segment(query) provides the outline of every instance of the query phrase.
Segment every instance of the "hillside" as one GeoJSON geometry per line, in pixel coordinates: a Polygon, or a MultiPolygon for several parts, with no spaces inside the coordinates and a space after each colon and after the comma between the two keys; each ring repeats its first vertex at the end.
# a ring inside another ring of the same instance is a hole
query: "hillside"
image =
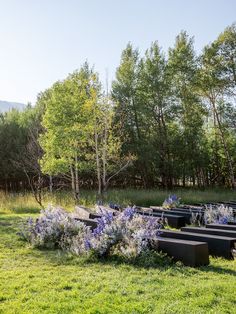
{"type": "Polygon", "coordinates": [[[0,99],[0,112],[4,112],[8,111],[13,108],[20,109],[18,110],[23,110],[23,109],[25,106],[25,104],[16,102],[1,101],[0,99]]]}

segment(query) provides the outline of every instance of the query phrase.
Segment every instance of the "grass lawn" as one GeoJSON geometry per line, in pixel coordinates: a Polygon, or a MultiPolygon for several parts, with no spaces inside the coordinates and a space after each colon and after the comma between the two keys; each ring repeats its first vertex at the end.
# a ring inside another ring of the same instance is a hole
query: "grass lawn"
{"type": "Polygon", "coordinates": [[[229,261],[211,258],[211,266],[196,269],[175,264],[158,265],[153,268],[146,268],[120,263],[114,260],[110,260],[106,262],[87,261],[84,259],[66,256],[59,251],[51,251],[32,249],[26,243],[19,240],[16,234],[20,220],[30,215],[23,213],[19,214],[2,212],[0,214],[0,313],[6,314],[11,313],[28,314],[39,313],[56,313],[60,314],[73,313],[165,313],[169,314],[174,313],[236,313],[236,261],[229,261]]]}

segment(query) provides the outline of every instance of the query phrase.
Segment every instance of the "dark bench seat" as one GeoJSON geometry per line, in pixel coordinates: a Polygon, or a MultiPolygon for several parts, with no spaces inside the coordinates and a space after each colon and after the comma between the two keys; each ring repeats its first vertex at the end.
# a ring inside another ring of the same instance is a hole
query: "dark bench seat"
{"type": "Polygon", "coordinates": [[[96,228],[97,226],[97,221],[93,219],[84,219],[75,217],[74,219],[82,222],[87,226],[91,227],[92,230],[96,228]]]}
{"type": "Polygon", "coordinates": [[[167,219],[168,220],[168,224],[170,227],[178,229],[186,225],[185,221],[185,217],[181,216],[177,216],[169,214],[166,214],[162,215],[162,213],[150,213],[152,214],[142,211],[137,211],[137,213],[143,215],[152,217],[156,218],[160,218],[162,217],[167,219]]]}
{"type": "Polygon", "coordinates": [[[236,242],[236,239],[234,238],[225,237],[212,235],[204,234],[200,234],[185,232],[174,231],[168,230],[162,230],[161,235],[159,236],[164,237],[173,238],[187,240],[205,242],[209,243],[208,244],[209,254],[216,256],[223,257],[229,259],[233,259],[233,256],[232,251],[236,242]]]}
{"type": "Polygon", "coordinates": [[[174,211],[181,211],[189,213],[200,213],[204,214],[205,211],[204,210],[187,208],[181,208],[177,207],[179,208],[173,208],[174,211]]]}
{"type": "Polygon", "coordinates": [[[236,231],[236,225],[226,224],[208,224],[207,223],[206,228],[218,229],[229,230],[236,231]]]}
{"type": "Polygon", "coordinates": [[[190,224],[191,222],[192,214],[190,212],[182,211],[177,211],[170,209],[172,210],[161,209],[154,207],[150,207],[153,211],[155,213],[161,213],[168,214],[176,216],[183,216],[185,219],[186,224],[190,224]]]}
{"type": "Polygon", "coordinates": [[[183,227],[182,226],[181,231],[186,232],[198,233],[207,234],[217,235],[227,237],[236,238],[236,231],[229,230],[217,229],[208,228],[200,227],[183,227]]]}
{"type": "Polygon", "coordinates": [[[181,261],[184,265],[194,267],[201,266],[209,264],[209,259],[208,246],[206,242],[202,242],[183,240],[178,239],[162,238],[154,239],[150,240],[150,245],[154,250],[161,251],[172,257],[176,261],[181,261]]]}

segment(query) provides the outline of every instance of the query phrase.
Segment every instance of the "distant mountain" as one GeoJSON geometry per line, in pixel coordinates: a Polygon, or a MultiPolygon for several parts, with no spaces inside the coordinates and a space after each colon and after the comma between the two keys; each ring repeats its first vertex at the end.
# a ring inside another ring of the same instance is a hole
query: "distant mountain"
{"type": "Polygon", "coordinates": [[[26,105],[22,103],[13,102],[3,101],[0,100],[0,112],[5,112],[11,110],[13,108],[20,110],[23,110],[24,109],[26,105]]]}

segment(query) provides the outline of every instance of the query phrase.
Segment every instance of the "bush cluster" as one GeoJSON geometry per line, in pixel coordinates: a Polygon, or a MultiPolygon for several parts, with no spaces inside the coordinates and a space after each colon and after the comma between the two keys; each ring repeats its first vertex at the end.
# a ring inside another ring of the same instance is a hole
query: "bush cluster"
{"type": "Polygon", "coordinates": [[[235,221],[234,217],[234,213],[232,208],[222,205],[208,205],[210,206],[206,206],[204,212],[191,213],[192,215],[191,219],[191,223],[194,225],[203,225],[203,226],[210,223],[225,224],[235,221]]]}
{"type": "Polygon", "coordinates": [[[76,220],[74,214],[69,213],[61,208],[56,208],[52,207],[42,211],[39,217],[34,221],[31,217],[24,226],[20,234],[26,240],[36,247],[55,248],[59,248],[77,255],[93,253],[100,257],[113,254],[122,256],[126,258],[136,258],[148,250],[148,238],[153,238],[157,237],[161,226],[155,218],[142,216],[136,213],[134,208],[128,207],[123,212],[115,214],[105,210],[101,210],[101,218],[97,218],[97,226],[93,231],[82,222],[76,220]]]}

